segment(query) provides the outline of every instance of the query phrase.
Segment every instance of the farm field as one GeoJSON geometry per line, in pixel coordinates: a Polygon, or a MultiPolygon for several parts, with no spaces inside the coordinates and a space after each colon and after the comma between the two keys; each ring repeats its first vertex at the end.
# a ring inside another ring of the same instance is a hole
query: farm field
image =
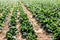
{"type": "Polygon", "coordinates": [[[0,0],[0,40],[60,40],[60,0],[0,0]]]}

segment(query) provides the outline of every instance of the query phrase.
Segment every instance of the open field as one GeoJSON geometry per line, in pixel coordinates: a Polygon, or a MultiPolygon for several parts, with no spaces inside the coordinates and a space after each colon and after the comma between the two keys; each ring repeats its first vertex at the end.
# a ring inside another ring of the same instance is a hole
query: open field
{"type": "Polygon", "coordinates": [[[0,0],[0,40],[60,40],[60,0],[0,0]]]}

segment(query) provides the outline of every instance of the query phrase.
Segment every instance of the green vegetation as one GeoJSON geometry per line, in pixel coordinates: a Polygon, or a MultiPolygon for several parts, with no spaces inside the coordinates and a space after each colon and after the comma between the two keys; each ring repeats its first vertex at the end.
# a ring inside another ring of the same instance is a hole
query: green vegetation
{"type": "Polygon", "coordinates": [[[27,14],[24,13],[23,9],[19,3],[20,7],[19,5],[20,11],[20,19],[21,29],[22,37],[25,38],[27,39],[25,40],[37,40],[37,37],[33,29],[33,27],[31,23],[30,24],[28,17],[27,19],[27,14]]]}
{"type": "Polygon", "coordinates": [[[6,1],[2,0],[0,3],[1,3],[0,6],[1,4],[0,9],[0,14],[4,13],[2,14],[4,15],[0,16],[0,25],[2,28],[5,18],[7,17],[8,13],[12,13],[10,22],[9,23],[9,29],[6,34],[6,36],[7,40],[17,40],[16,37],[16,36],[18,32],[16,26],[16,20],[18,11],[20,11],[20,17],[19,20],[20,18],[21,27],[21,31],[22,37],[26,38],[26,40],[37,40],[37,37],[33,29],[33,27],[31,23],[30,24],[28,17],[27,19],[27,14],[25,14],[22,7],[21,6],[20,2],[19,2],[15,0],[16,1],[13,0],[13,3],[12,0],[8,0],[10,1],[6,0],[6,1]],[[4,2],[6,5],[7,6],[4,6],[4,2]],[[6,2],[7,2],[7,3],[6,4],[6,2]],[[14,3],[15,3],[15,4],[14,5],[14,3]]]}
{"type": "Polygon", "coordinates": [[[8,14],[9,12],[10,14],[10,6],[6,5],[1,5],[2,3],[0,5],[0,14],[2,14],[0,17],[0,30],[2,30],[4,26],[4,22],[8,14]]]}
{"type": "MultiPolygon", "coordinates": [[[[22,0],[23,4],[24,3],[28,10],[32,12],[33,18],[35,18],[38,22],[39,26],[40,24],[42,28],[44,28],[45,31],[49,33],[52,33],[53,34],[53,38],[51,39],[56,40],[60,40],[60,0],[22,0]]],[[[24,13],[24,11],[19,1],[20,0],[12,0],[14,1],[11,0],[7,1],[9,0],[4,0],[6,1],[2,0],[0,3],[0,14],[2,14],[2,16],[0,16],[0,30],[2,30],[3,29],[5,20],[9,13],[11,13],[11,9],[13,9],[12,12],[11,21],[10,19],[9,25],[9,29],[6,34],[6,36],[7,40],[17,40],[16,37],[16,36],[18,32],[16,26],[16,20],[18,11],[20,11],[20,19],[19,17],[20,21],[21,27],[20,25],[21,29],[20,27],[21,31],[21,33],[23,38],[26,38],[26,40],[37,40],[37,37],[34,31],[32,24],[30,23],[26,13],[24,13]],[[15,6],[15,7],[14,8],[14,6],[15,6]]]]}
{"type": "Polygon", "coordinates": [[[17,12],[18,8],[16,7],[14,7],[12,13],[13,13],[11,17],[11,19],[9,23],[9,29],[6,34],[6,36],[7,40],[16,40],[16,36],[18,32],[16,26],[16,20],[17,12]]]}
{"type": "Polygon", "coordinates": [[[49,33],[52,33],[54,37],[54,40],[59,40],[60,38],[60,0],[24,0],[22,1],[28,9],[29,10],[32,12],[34,19],[35,17],[38,22],[44,29],[45,30],[49,33]]]}

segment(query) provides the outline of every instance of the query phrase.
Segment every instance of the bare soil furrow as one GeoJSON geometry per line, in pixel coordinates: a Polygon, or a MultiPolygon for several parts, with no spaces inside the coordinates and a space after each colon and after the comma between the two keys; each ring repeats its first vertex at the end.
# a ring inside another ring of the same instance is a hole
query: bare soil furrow
{"type": "Polygon", "coordinates": [[[20,25],[19,18],[20,12],[18,10],[17,17],[17,21],[16,19],[17,23],[16,28],[18,29],[17,40],[21,40],[21,36],[20,29],[20,25]]]}
{"type": "Polygon", "coordinates": [[[0,13],[0,16],[2,16],[2,13],[0,13]]]}
{"type": "Polygon", "coordinates": [[[17,16],[17,23],[16,28],[18,29],[17,40],[26,40],[24,39],[23,39],[21,34],[20,31],[20,26],[21,26],[19,21],[20,15],[20,11],[18,11],[17,16]]]}

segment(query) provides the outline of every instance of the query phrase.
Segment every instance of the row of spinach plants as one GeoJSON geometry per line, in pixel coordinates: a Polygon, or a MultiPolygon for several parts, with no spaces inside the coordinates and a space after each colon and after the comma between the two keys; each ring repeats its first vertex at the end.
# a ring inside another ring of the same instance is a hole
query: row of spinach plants
{"type": "Polygon", "coordinates": [[[17,6],[13,8],[11,19],[9,23],[9,30],[7,31],[6,36],[7,40],[17,40],[16,36],[18,32],[16,26],[16,22],[17,14],[18,10],[17,12],[18,8],[17,6]]]}
{"type": "Polygon", "coordinates": [[[20,30],[23,38],[26,38],[26,40],[37,40],[37,37],[34,31],[32,24],[30,23],[26,13],[24,13],[24,11],[19,1],[19,5],[18,3],[20,10],[19,8],[20,12],[20,25],[21,23],[20,29],[22,30],[20,30]]]}
{"type": "Polygon", "coordinates": [[[6,18],[10,12],[10,6],[6,6],[2,5],[4,6],[0,7],[0,14],[2,14],[2,16],[0,16],[0,30],[2,30],[4,26],[4,21],[5,23],[6,18]]]}

